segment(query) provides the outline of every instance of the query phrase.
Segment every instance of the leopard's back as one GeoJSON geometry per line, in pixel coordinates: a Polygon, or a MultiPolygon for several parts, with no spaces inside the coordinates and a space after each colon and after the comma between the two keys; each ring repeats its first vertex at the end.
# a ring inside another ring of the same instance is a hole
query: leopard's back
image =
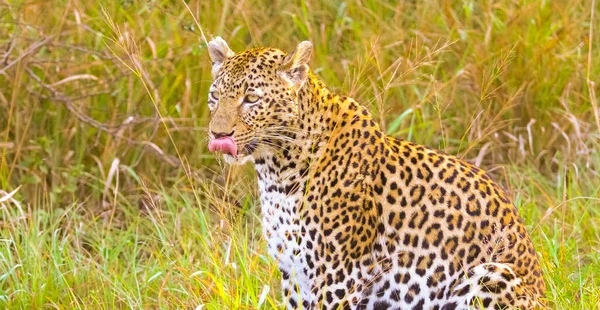
{"type": "MultiPolygon", "coordinates": [[[[412,308],[439,309],[464,308],[468,305],[499,306],[519,305],[524,308],[534,307],[544,293],[545,287],[535,250],[516,209],[503,190],[482,170],[453,156],[413,143],[382,135],[370,120],[355,118],[354,124],[350,122],[332,135],[309,182],[304,217],[314,230],[321,229],[322,234],[317,253],[323,267],[315,273],[316,278],[324,278],[323,285],[336,285],[344,290],[343,298],[359,308],[398,309],[412,308]],[[355,260],[355,266],[337,263],[355,260]]],[[[336,301],[336,295],[332,293],[332,301],[336,301]]]]}

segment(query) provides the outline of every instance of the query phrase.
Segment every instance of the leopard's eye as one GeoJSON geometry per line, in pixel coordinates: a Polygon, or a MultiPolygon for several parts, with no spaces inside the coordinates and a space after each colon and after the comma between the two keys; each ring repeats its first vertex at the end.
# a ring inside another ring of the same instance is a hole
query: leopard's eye
{"type": "Polygon", "coordinates": [[[219,99],[219,92],[217,91],[213,91],[209,93],[209,95],[213,100],[218,101],[219,99]]]}
{"type": "Polygon", "coordinates": [[[244,99],[244,103],[251,104],[255,103],[261,98],[255,95],[249,94],[247,95],[246,95],[244,99]]]}

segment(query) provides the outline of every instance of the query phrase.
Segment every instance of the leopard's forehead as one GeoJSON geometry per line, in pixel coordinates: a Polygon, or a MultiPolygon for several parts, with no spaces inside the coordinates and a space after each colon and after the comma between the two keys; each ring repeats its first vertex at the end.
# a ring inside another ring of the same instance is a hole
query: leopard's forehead
{"type": "Polygon", "coordinates": [[[265,82],[272,81],[274,75],[281,64],[286,53],[278,49],[272,48],[253,48],[234,55],[226,60],[221,67],[214,83],[219,85],[225,88],[242,85],[245,81],[247,83],[256,82],[265,82]]]}

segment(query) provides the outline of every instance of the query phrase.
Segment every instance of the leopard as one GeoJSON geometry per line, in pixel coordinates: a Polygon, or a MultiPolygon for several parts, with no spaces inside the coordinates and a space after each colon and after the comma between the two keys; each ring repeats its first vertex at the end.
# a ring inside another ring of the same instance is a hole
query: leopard
{"type": "Polygon", "coordinates": [[[533,242],[517,209],[505,191],[482,169],[447,153],[386,134],[367,108],[348,96],[335,94],[309,66],[314,51],[311,41],[301,41],[292,52],[270,47],[250,48],[235,54],[222,37],[214,37],[207,46],[211,64],[212,83],[208,91],[208,107],[210,118],[208,129],[208,150],[222,155],[228,165],[253,164],[257,179],[262,229],[268,253],[281,274],[282,307],[289,309],[429,309],[441,310],[462,309],[542,309],[546,307],[544,278],[533,242]]]}

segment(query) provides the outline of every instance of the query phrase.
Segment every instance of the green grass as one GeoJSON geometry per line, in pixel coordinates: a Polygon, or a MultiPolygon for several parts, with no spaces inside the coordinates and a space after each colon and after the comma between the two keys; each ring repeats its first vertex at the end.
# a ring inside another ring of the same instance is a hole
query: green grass
{"type": "Polygon", "coordinates": [[[260,230],[257,196],[251,167],[228,169],[206,151],[208,115],[206,96],[210,82],[210,62],[194,16],[206,35],[222,35],[236,52],[251,46],[269,45],[292,51],[298,42],[310,38],[316,47],[312,67],[335,91],[351,95],[368,106],[389,134],[444,150],[482,166],[511,193],[531,233],[545,272],[551,309],[596,309],[600,307],[600,108],[595,94],[600,93],[600,4],[593,0],[565,1],[524,0],[516,1],[296,1],[233,1],[199,0],[175,1],[29,1],[0,2],[0,245],[0,307],[13,309],[64,308],[107,309],[128,308],[279,309],[278,271],[267,257],[260,230]]]}

